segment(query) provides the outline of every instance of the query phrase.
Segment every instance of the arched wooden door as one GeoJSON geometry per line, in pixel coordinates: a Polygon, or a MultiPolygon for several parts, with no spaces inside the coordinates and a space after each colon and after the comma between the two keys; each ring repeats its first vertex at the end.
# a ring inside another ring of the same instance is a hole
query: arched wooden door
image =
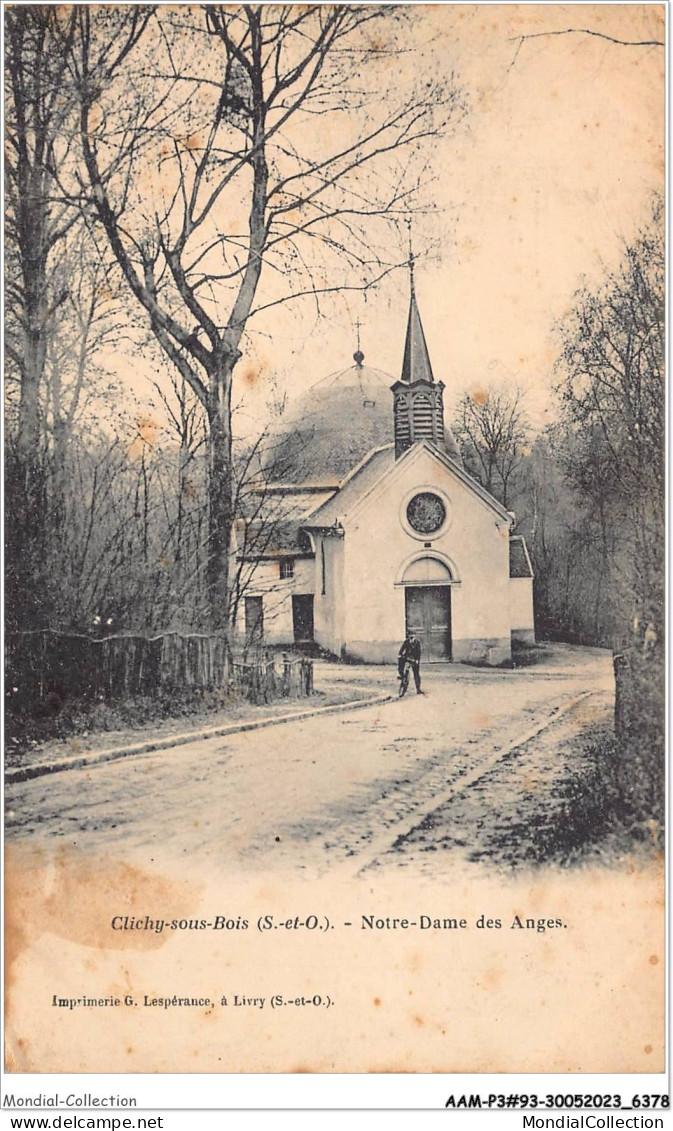
{"type": "Polygon", "coordinates": [[[451,588],[447,585],[416,585],[405,588],[406,634],[412,633],[420,639],[423,659],[427,661],[438,660],[451,660],[451,588]]]}

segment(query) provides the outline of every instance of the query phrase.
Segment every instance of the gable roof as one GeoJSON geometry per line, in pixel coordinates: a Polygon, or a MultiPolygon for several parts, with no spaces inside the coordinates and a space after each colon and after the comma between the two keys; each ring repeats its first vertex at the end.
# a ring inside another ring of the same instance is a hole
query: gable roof
{"type": "Polygon", "coordinates": [[[256,520],[247,524],[243,535],[238,538],[237,556],[239,560],[254,561],[288,557],[298,557],[309,558],[314,556],[309,537],[304,531],[304,526],[296,520],[279,521],[271,525],[256,520]]]}
{"type": "Polygon", "coordinates": [[[304,524],[307,528],[332,526],[339,519],[343,519],[384,474],[395,465],[394,445],[390,444],[372,451],[358,464],[344,480],[339,490],[326,502],[315,510],[304,524]]]}
{"type": "Polygon", "coordinates": [[[439,449],[426,442],[421,445],[416,445],[404,455],[407,456],[419,447],[424,447],[433,455],[484,503],[496,512],[500,518],[509,524],[513,520],[510,512],[458,463],[446,455],[439,449]]]}
{"type": "Polygon", "coordinates": [[[437,460],[487,506],[493,510],[503,522],[511,523],[511,514],[458,464],[433,445],[424,441],[413,445],[395,461],[394,446],[390,445],[371,452],[353,471],[332,498],[314,511],[304,525],[307,529],[330,526],[348,516],[388,473],[393,473],[405,464],[418,459],[423,451],[437,460]]]}

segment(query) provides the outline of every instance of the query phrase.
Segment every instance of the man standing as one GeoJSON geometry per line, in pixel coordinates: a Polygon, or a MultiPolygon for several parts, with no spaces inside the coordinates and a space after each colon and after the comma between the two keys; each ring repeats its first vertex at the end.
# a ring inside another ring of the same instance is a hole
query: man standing
{"type": "Polygon", "coordinates": [[[421,645],[419,639],[411,632],[409,632],[399,651],[398,658],[398,675],[401,680],[403,677],[405,663],[409,663],[412,670],[417,694],[422,694],[420,673],[421,645]]]}

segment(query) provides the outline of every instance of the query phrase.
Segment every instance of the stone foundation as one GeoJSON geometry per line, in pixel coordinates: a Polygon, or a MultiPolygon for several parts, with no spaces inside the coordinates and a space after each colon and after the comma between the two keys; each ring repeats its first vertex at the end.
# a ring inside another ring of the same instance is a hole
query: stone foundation
{"type": "Polygon", "coordinates": [[[403,639],[392,641],[355,641],[343,646],[341,653],[344,660],[355,663],[386,664],[396,664],[399,651],[403,639]]]}
{"type": "Polygon", "coordinates": [[[469,638],[452,641],[453,661],[458,662],[469,663],[477,665],[497,666],[511,662],[511,640],[507,638],[469,638]]]}
{"type": "MultiPolygon", "coordinates": [[[[465,639],[452,641],[452,661],[480,665],[497,666],[511,661],[511,642],[509,638],[491,638],[489,639],[465,639]]],[[[353,641],[342,648],[342,659],[355,663],[387,664],[396,663],[402,640],[395,641],[353,641]]],[[[422,664],[429,664],[433,662],[422,657],[422,664]]],[[[447,660],[435,662],[450,662],[447,660]]]]}

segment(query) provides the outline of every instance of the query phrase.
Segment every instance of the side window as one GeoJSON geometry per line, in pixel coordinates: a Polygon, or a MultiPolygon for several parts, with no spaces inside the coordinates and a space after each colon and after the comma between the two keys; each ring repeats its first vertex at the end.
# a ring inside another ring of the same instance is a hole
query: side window
{"type": "Polygon", "coordinates": [[[286,559],[280,561],[280,579],[290,579],[294,577],[294,559],[286,559]]]}

